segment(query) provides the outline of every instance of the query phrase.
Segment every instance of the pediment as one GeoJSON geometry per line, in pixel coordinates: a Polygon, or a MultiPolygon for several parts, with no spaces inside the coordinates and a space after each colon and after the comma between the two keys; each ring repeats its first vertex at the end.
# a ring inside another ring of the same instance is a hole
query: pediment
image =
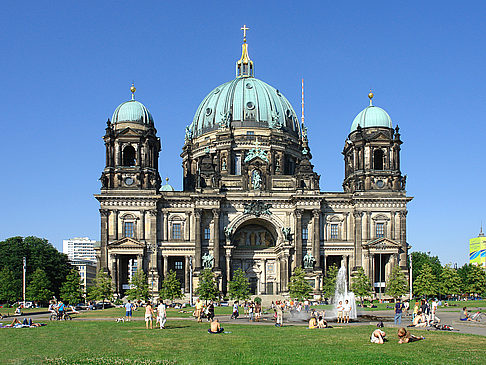
{"type": "Polygon", "coordinates": [[[144,248],[144,244],[132,238],[128,237],[125,237],[121,239],[110,243],[107,245],[111,248],[132,248],[139,249],[144,248]]]}
{"type": "Polygon", "coordinates": [[[386,133],[380,132],[376,132],[376,133],[372,135],[370,139],[376,141],[390,141],[390,137],[385,134],[386,133]]]}
{"type": "Polygon", "coordinates": [[[371,241],[367,243],[363,244],[363,247],[370,249],[384,249],[395,248],[399,248],[402,246],[397,241],[384,237],[380,238],[378,238],[371,241]]]}
{"type": "Polygon", "coordinates": [[[129,137],[131,136],[136,137],[140,137],[141,135],[141,133],[129,127],[124,128],[126,129],[121,130],[118,134],[118,136],[122,136],[129,137]]]}

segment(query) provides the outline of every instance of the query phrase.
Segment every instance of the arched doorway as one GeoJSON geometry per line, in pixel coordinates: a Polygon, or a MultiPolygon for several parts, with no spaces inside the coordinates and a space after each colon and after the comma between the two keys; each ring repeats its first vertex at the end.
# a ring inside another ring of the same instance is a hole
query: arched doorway
{"type": "Polygon", "coordinates": [[[276,247],[278,240],[278,235],[275,227],[270,221],[260,218],[253,218],[247,220],[240,224],[232,238],[232,243],[235,247],[235,249],[232,261],[233,270],[240,268],[244,271],[249,282],[251,294],[273,294],[277,289],[277,284],[279,277],[276,267],[276,247]]]}

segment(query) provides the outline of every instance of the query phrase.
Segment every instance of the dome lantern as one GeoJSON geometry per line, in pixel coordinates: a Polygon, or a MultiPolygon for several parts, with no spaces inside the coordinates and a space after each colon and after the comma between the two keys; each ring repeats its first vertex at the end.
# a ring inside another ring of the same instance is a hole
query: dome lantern
{"type": "Polygon", "coordinates": [[[352,124],[350,133],[357,131],[358,127],[363,128],[376,127],[393,128],[391,119],[387,112],[383,109],[372,104],[372,100],[374,96],[370,89],[368,96],[370,100],[370,105],[361,111],[354,119],[352,124]]]}
{"type": "Polygon", "coordinates": [[[240,29],[243,30],[243,36],[242,53],[241,58],[237,61],[236,65],[237,69],[236,74],[237,77],[254,77],[254,68],[253,61],[249,58],[248,51],[248,46],[246,42],[246,31],[250,29],[245,25],[240,29]]]}

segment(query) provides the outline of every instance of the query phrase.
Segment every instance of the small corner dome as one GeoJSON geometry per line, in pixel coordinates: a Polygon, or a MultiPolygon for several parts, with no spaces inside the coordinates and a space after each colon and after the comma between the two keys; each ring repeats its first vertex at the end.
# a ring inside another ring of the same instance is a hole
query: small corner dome
{"type": "Polygon", "coordinates": [[[361,128],[378,127],[393,128],[391,119],[387,112],[381,108],[376,106],[370,105],[360,112],[354,119],[352,124],[350,133],[357,130],[358,124],[361,128]]]}
{"type": "Polygon", "coordinates": [[[170,179],[166,178],[166,184],[162,185],[160,189],[161,192],[172,192],[176,190],[168,183],[169,180],[170,179]]]}
{"type": "Polygon", "coordinates": [[[131,100],[125,102],[121,104],[116,108],[114,112],[111,120],[113,124],[125,122],[130,122],[142,124],[148,124],[153,125],[153,119],[151,114],[148,109],[141,103],[135,100],[131,100]]]}

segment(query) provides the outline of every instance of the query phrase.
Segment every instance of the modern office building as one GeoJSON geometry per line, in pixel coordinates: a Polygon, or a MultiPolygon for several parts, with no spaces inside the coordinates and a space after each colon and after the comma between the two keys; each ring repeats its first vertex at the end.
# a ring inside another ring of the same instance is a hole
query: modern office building
{"type": "Polygon", "coordinates": [[[75,238],[63,240],[63,253],[67,254],[69,259],[72,261],[79,260],[85,260],[96,263],[96,256],[94,247],[97,241],[89,239],[88,237],[82,237],[80,238],[75,238]]]}
{"type": "Polygon", "coordinates": [[[477,265],[486,268],[486,238],[481,228],[480,232],[478,236],[469,240],[469,263],[477,265]]]}

